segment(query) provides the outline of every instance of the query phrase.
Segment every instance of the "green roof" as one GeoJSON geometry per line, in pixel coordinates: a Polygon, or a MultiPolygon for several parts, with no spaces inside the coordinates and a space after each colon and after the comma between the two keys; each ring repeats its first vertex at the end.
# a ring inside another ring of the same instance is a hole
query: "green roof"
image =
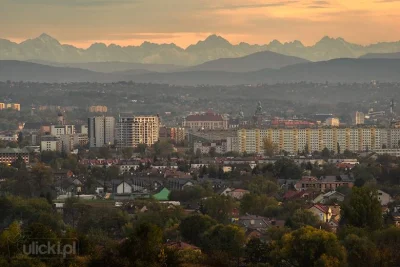
{"type": "Polygon", "coordinates": [[[155,200],[163,201],[167,201],[169,200],[169,196],[170,192],[167,188],[163,188],[161,191],[156,194],[153,195],[153,198],[157,199],[155,200]]]}

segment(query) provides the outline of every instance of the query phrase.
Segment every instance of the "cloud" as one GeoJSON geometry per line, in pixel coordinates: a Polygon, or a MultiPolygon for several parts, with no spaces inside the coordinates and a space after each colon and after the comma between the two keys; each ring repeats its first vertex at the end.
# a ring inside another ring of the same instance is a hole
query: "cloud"
{"type": "Polygon", "coordinates": [[[207,9],[226,10],[230,10],[249,9],[257,8],[270,7],[274,7],[285,6],[293,4],[298,3],[298,1],[282,1],[280,2],[275,2],[260,4],[255,4],[235,5],[226,5],[222,6],[210,7],[207,9]]]}
{"type": "Polygon", "coordinates": [[[321,5],[309,5],[311,6],[307,6],[307,8],[314,9],[320,9],[329,8],[327,6],[321,5]]]}
{"type": "Polygon", "coordinates": [[[111,0],[113,1],[107,0],[33,0],[8,0],[8,1],[16,4],[31,5],[40,5],[53,6],[76,7],[96,7],[118,5],[133,4],[139,2],[136,0],[111,0]]]}
{"type": "Polygon", "coordinates": [[[313,1],[312,4],[315,5],[321,6],[324,5],[330,5],[330,2],[326,1],[313,1]]]}

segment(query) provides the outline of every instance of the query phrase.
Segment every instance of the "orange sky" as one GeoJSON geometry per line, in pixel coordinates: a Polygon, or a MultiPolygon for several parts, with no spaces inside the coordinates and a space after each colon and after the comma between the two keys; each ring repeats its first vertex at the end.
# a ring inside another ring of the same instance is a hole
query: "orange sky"
{"type": "Polygon", "coordinates": [[[264,44],[276,39],[283,41],[301,40],[305,44],[311,45],[326,35],[333,37],[342,37],[351,42],[366,44],[381,41],[400,41],[400,0],[289,0],[285,1],[271,0],[163,0],[0,0],[0,26],[0,37],[17,41],[35,37],[45,32],[61,41],[81,47],[86,47],[94,42],[115,43],[123,46],[140,44],[144,41],[159,43],[173,43],[185,47],[214,33],[222,36],[233,43],[244,42],[264,44]]]}

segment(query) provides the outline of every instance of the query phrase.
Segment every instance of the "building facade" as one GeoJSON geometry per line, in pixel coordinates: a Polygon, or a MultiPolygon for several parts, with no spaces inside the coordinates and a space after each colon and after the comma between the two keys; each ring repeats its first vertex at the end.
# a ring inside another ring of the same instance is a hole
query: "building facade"
{"type": "Polygon", "coordinates": [[[59,137],[62,135],[71,135],[75,134],[75,126],[73,125],[52,125],[50,129],[50,134],[54,136],[59,137]]]}
{"type": "Polygon", "coordinates": [[[237,131],[238,145],[238,152],[242,152],[264,154],[264,140],[268,139],[277,146],[279,151],[284,151],[295,154],[305,152],[321,151],[325,148],[335,152],[347,150],[355,152],[364,151],[371,151],[385,147],[390,148],[399,146],[400,142],[400,129],[394,128],[375,128],[377,127],[367,128],[356,127],[352,128],[318,128],[296,129],[277,128],[257,129],[241,129],[237,131]]]}
{"type": "Polygon", "coordinates": [[[196,114],[190,115],[186,117],[183,123],[183,126],[187,128],[196,129],[228,129],[228,119],[222,115],[211,112],[206,112],[208,113],[196,114]]]}
{"type": "Polygon", "coordinates": [[[101,147],[109,145],[113,145],[115,141],[115,118],[110,116],[99,116],[97,117],[92,117],[88,118],[88,132],[89,146],[92,148],[97,147],[101,147]]]}
{"type": "Polygon", "coordinates": [[[159,116],[135,116],[131,114],[120,114],[117,125],[117,143],[118,147],[122,148],[127,147],[136,147],[140,144],[146,144],[147,146],[151,146],[159,140],[159,131],[161,122],[159,116]]]}
{"type": "Polygon", "coordinates": [[[20,111],[21,107],[21,105],[17,103],[0,103],[0,110],[7,109],[13,109],[19,111],[20,111]]]}
{"type": "Polygon", "coordinates": [[[27,165],[29,162],[29,152],[27,149],[23,148],[24,149],[14,148],[4,148],[0,149],[0,163],[9,164],[10,164],[14,162],[20,157],[21,157],[27,165]]]}
{"type": "Polygon", "coordinates": [[[90,111],[88,112],[95,113],[104,113],[108,111],[108,110],[107,106],[90,106],[88,110],[90,111]]]}

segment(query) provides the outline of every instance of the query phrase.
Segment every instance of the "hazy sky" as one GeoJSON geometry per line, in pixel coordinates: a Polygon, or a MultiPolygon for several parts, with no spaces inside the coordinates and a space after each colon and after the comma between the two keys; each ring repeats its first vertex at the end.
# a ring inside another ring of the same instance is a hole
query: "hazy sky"
{"type": "Polygon", "coordinates": [[[343,37],[349,41],[364,44],[382,41],[400,41],[400,0],[329,0],[325,1],[303,0],[294,1],[266,0],[110,0],[0,0],[0,37],[17,41],[35,37],[44,32],[49,34],[61,41],[81,47],[85,47],[94,42],[116,43],[122,45],[137,45],[146,40],[158,43],[175,43],[184,47],[214,33],[221,35],[233,43],[242,41],[263,44],[275,39],[282,41],[300,40],[306,44],[312,44],[326,35],[334,37],[343,37]]]}

